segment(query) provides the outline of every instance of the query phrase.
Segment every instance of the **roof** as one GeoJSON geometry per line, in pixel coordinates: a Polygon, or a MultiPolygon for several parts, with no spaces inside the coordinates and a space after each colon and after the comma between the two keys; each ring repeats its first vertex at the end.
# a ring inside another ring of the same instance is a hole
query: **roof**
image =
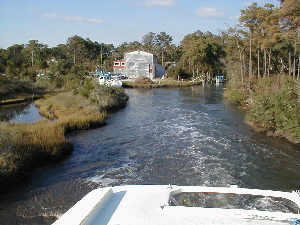
{"type": "Polygon", "coordinates": [[[125,53],[125,55],[128,54],[137,54],[148,55],[152,55],[154,54],[143,51],[135,51],[131,52],[125,53]]]}

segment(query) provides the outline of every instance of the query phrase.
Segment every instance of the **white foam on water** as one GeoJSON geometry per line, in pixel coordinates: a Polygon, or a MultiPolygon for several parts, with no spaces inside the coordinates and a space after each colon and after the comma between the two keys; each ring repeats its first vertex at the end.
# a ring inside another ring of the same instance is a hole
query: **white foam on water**
{"type": "Polygon", "coordinates": [[[101,185],[103,187],[118,185],[125,183],[127,183],[132,180],[139,180],[138,176],[135,171],[135,167],[134,162],[130,162],[132,163],[123,164],[123,165],[119,167],[107,168],[103,170],[97,172],[98,174],[88,178],[86,180],[90,182],[94,182],[101,185]]]}

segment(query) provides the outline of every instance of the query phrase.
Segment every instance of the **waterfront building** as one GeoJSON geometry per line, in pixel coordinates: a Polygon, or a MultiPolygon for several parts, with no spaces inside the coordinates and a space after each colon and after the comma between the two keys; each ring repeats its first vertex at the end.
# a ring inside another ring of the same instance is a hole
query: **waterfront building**
{"type": "Polygon", "coordinates": [[[132,52],[126,53],[124,56],[124,60],[122,60],[114,61],[114,73],[120,73],[125,75],[126,77],[131,78],[137,78],[143,76],[147,77],[152,79],[156,77],[162,77],[165,73],[166,72],[165,68],[161,65],[157,63],[157,61],[156,57],[152,54],[147,52],[141,51],[134,51],[132,52]]]}

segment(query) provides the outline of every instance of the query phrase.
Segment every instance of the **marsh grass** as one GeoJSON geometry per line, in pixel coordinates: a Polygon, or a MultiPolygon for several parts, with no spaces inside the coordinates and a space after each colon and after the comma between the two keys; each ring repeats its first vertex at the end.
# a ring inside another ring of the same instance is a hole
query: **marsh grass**
{"type": "Polygon", "coordinates": [[[8,185],[20,181],[29,174],[32,169],[48,160],[55,160],[60,159],[71,153],[73,147],[70,141],[67,140],[64,135],[65,131],[64,127],[57,123],[52,123],[45,121],[40,121],[32,124],[17,124],[1,123],[0,126],[0,189],[2,189],[8,185]]]}
{"type": "Polygon", "coordinates": [[[184,81],[180,81],[169,79],[158,79],[156,80],[155,80],[151,83],[144,82],[124,81],[123,82],[123,87],[128,88],[168,88],[181,87],[185,87],[202,84],[202,82],[196,82],[184,81]]]}
{"type": "Polygon", "coordinates": [[[189,86],[198,85],[202,84],[202,81],[196,81],[192,82],[187,80],[181,81],[174,80],[170,79],[165,79],[167,80],[160,80],[160,85],[175,87],[185,87],[189,86]]]}
{"type": "Polygon", "coordinates": [[[58,119],[58,124],[63,127],[67,130],[82,129],[87,129],[104,124],[105,123],[106,113],[105,111],[101,111],[99,106],[87,98],[78,94],[79,95],[75,95],[70,92],[60,93],[50,98],[43,100],[36,101],[36,105],[39,109],[41,114],[51,119],[56,118],[58,119]]]}
{"type": "Polygon", "coordinates": [[[37,100],[35,103],[41,114],[51,119],[57,119],[53,122],[41,121],[31,124],[20,124],[0,123],[0,191],[6,187],[24,179],[30,173],[32,169],[47,161],[60,159],[71,153],[73,148],[72,143],[65,138],[66,131],[77,129],[87,129],[100,126],[105,124],[106,110],[113,107],[121,107],[126,104],[128,98],[123,89],[116,88],[101,87],[97,84],[90,96],[83,96],[79,94],[76,95],[70,92],[59,93],[44,99],[37,100]]]}
{"type": "Polygon", "coordinates": [[[54,110],[54,114],[56,115],[58,119],[60,124],[68,130],[81,129],[87,129],[99,126],[105,123],[106,113],[105,111],[97,111],[92,108],[87,107],[89,108],[83,108],[77,111],[78,110],[70,109],[60,109],[54,110]]]}

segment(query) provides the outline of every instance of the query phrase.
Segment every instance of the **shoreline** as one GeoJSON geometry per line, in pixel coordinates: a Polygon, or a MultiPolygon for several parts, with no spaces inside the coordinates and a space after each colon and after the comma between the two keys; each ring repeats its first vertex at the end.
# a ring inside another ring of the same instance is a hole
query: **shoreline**
{"type": "Polygon", "coordinates": [[[248,100],[240,101],[227,98],[230,101],[234,103],[246,111],[244,122],[252,128],[252,130],[253,130],[258,133],[264,134],[268,137],[277,138],[283,139],[288,142],[296,145],[300,145],[300,139],[298,139],[289,135],[285,132],[281,130],[273,130],[266,127],[264,127],[249,120],[247,120],[247,112],[248,114],[251,109],[251,106],[249,106],[248,100]]]}
{"type": "Polygon", "coordinates": [[[22,103],[24,102],[37,100],[41,98],[41,96],[33,96],[31,97],[26,97],[22,99],[12,99],[4,101],[0,101],[0,106],[2,105],[6,105],[15,104],[22,103]]]}
{"type": "Polygon", "coordinates": [[[127,80],[122,80],[123,84],[122,87],[125,88],[151,88],[149,89],[156,88],[171,88],[186,87],[198,85],[202,85],[204,83],[201,81],[183,81],[171,80],[165,79],[167,80],[158,79],[154,79],[152,83],[135,83],[135,80],[125,79],[127,80]]]}
{"type": "MultiPolygon", "coordinates": [[[[47,164],[53,162],[62,160],[72,154],[73,150],[73,145],[70,141],[66,139],[66,133],[74,130],[87,129],[91,129],[105,126],[105,121],[107,112],[125,107],[128,99],[124,102],[118,102],[118,104],[103,108],[98,113],[94,111],[90,111],[85,108],[71,109],[60,107],[54,108],[53,103],[47,106],[49,98],[41,99],[34,102],[45,100],[44,104],[38,106],[40,113],[47,117],[51,114],[57,116],[57,121],[50,123],[46,121],[39,121],[34,123],[22,124],[12,124],[4,123],[0,124],[0,133],[1,131],[0,145],[2,149],[0,156],[0,190],[2,194],[13,185],[19,185],[29,178],[31,174],[36,168],[47,164]],[[43,113],[41,108],[47,109],[43,113]],[[92,117],[86,118],[92,113],[92,117]],[[57,110],[56,115],[54,114],[54,110],[57,110]],[[83,116],[78,114],[79,110],[83,116]],[[15,130],[19,131],[16,134],[15,130]]],[[[13,104],[14,100],[10,101],[10,104],[13,104]]],[[[28,101],[23,98],[22,102],[28,101]]]]}

